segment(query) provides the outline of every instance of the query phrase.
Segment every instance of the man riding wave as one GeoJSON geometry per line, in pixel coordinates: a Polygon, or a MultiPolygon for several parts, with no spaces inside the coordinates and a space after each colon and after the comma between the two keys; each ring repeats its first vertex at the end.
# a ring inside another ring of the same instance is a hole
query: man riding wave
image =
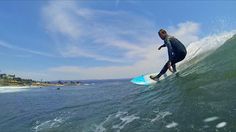
{"type": "Polygon", "coordinates": [[[176,72],[176,64],[184,59],[187,53],[187,51],[185,47],[179,40],[172,36],[168,35],[166,31],[164,29],[160,29],[158,33],[160,38],[163,40],[164,40],[164,44],[159,47],[158,50],[159,50],[163,47],[167,47],[168,51],[169,60],[167,62],[162,69],[158,75],[154,76],[150,76],[151,79],[158,81],[160,77],[164,74],[165,74],[168,69],[172,72],[176,72]]]}

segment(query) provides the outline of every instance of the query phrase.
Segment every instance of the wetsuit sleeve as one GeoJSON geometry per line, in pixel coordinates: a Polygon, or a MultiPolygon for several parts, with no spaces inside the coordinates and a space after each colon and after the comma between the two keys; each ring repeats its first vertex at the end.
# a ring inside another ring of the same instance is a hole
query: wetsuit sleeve
{"type": "Polygon", "coordinates": [[[166,47],[166,44],[162,44],[164,45],[161,45],[161,47],[166,47]]]}
{"type": "Polygon", "coordinates": [[[167,47],[168,51],[169,61],[172,61],[173,57],[173,50],[170,40],[170,38],[168,38],[165,40],[165,44],[167,47]]]}
{"type": "Polygon", "coordinates": [[[160,48],[166,47],[166,45],[165,44],[161,45],[158,49],[160,50],[160,48]]]}

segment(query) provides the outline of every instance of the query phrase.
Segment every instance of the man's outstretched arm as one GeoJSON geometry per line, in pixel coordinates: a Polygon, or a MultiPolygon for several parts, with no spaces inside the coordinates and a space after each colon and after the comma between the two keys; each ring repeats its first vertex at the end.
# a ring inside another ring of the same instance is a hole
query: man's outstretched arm
{"type": "Polygon", "coordinates": [[[166,47],[166,45],[165,44],[161,45],[158,49],[159,50],[164,47],[166,47]]]}

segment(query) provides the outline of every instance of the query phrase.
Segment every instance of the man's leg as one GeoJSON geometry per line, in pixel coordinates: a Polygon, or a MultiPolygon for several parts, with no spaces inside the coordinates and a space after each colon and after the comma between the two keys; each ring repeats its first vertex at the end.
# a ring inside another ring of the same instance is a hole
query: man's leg
{"type": "Polygon", "coordinates": [[[176,72],[176,67],[175,63],[171,65],[173,69],[173,72],[176,72]]]}
{"type": "Polygon", "coordinates": [[[168,61],[164,66],[160,72],[155,78],[160,78],[161,76],[161,75],[165,74],[168,69],[168,61]]]}
{"type": "Polygon", "coordinates": [[[173,69],[174,72],[178,71],[176,69],[176,63],[180,62],[181,61],[185,58],[186,55],[180,55],[176,54],[176,55],[173,59],[171,63],[171,65],[173,69]]]}

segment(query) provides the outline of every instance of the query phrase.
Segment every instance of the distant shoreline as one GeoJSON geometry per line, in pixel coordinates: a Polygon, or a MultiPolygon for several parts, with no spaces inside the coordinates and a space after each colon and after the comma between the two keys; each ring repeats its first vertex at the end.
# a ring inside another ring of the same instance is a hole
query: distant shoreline
{"type": "Polygon", "coordinates": [[[24,85],[20,86],[22,85],[8,85],[6,86],[0,86],[0,90],[2,87],[3,89],[6,88],[14,88],[12,89],[17,88],[38,88],[43,87],[56,86],[54,87],[59,86],[57,87],[61,86],[65,86],[63,85],[28,85],[22,86],[24,85]]]}
{"type": "Polygon", "coordinates": [[[12,89],[17,88],[33,88],[42,87],[40,86],[19,86],[13,85],[11,86],[0,86],[0,90],[2,88],[14,88],[12,89]]]}

